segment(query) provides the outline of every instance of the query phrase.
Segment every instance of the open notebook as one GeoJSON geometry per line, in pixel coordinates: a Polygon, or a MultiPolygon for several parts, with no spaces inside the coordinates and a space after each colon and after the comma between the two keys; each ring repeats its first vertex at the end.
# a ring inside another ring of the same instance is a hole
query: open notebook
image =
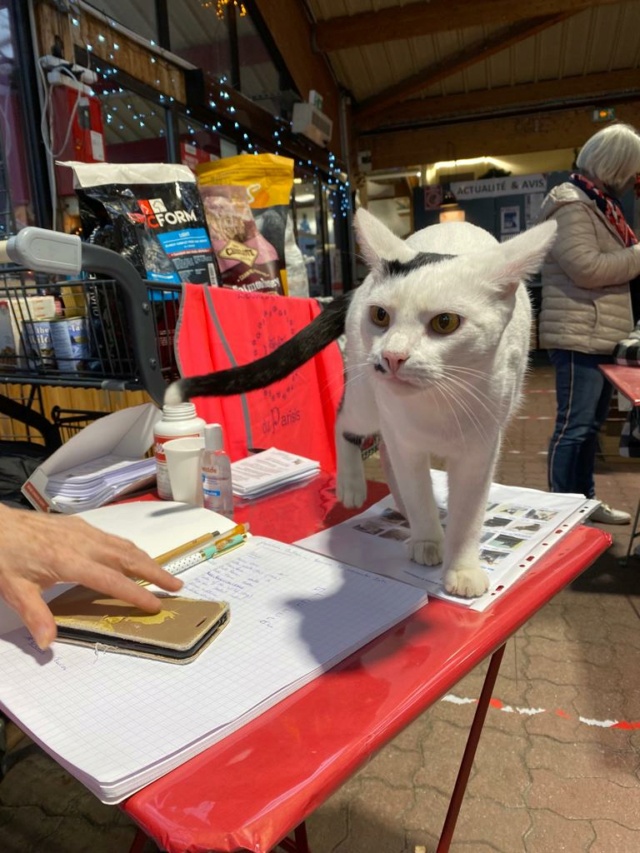
{"type": "MultiPolygon", "coordinates": [[[[230,601],[230,622],[213,644],[191,663],[181,666],[57,643],[47,653],[39,650],[24,627],[0,636],[0,707],[103,802],[116,803],[215,743],[425,604],[426,593],[407,584],[372,574],[300,548],[253,536],[241,548],[185,572],[183,596],[230,601]]],[[[139,523],[135,513],[145,512],[145,538],[149,542],[152,517],[166,529],[166,504],[128,504],[128,523],[132,532],[139,523]]],[[[207,531],[214,513],[196,509],[183,515],[191,536],[207,531]],[[204,529],[197,530],[193,520],[199,511],[204,529]]],[[[100,509],[101,526],[110,528],[109,515],[123,519],[121,506],[100,509]]],[[[182,541],[185,534],[178,526],[173,538],[182,541]]]]}

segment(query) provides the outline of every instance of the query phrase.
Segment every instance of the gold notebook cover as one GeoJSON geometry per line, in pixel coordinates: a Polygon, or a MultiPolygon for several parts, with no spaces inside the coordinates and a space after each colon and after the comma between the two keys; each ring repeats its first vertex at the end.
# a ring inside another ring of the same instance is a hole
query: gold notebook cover
{"type": "Polygon", "coordinates": [[[151,614],[121,600],[110,598],[80,585],[69,590],[49,603],[58,628],[58,638],[63,641],[88,646],[96,646],[101,650],[156,658],[177,663],[188,662],[203,650],[228,622],[230,613],[228,602],[198,600],[175,596],[159,596],[163,608],[158,614],[151,614]]]}

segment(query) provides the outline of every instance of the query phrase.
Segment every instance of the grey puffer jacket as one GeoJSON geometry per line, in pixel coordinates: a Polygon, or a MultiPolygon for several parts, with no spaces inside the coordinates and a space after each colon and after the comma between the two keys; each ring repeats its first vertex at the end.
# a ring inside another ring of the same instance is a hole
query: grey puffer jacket
{"type": "Polygon", "coordinates": [[[629,282],[640,274],[640,244],[627,248],[615,228],[587,195],[572,183],[564,183],[550,190],[542,205],[538,221],[554,218],[558,225],[558,236],[542,267],[542,305],[539,321],[540,344],[543,348],[572,350],[587,353],[610,354],[618,341],[627,337],[634,325],[631,302],[629,282]]]}

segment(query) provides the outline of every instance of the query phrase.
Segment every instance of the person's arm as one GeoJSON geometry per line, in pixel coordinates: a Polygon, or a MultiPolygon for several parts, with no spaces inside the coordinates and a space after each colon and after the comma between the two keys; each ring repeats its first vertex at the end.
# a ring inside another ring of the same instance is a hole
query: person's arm
{"type": "Polygon", "coordinates": [[[599,236],[604,226],[589,209],[585,204],[571,203],[559,207],[553,217],[558,225],[558,235],[550,254],[576,286],[591,289],[618,285],[626,283],[640,274],[640,243],[630,247],[623,247],[611,252],[602,252],[599,247],[599,236]]]}
{"type": "Polygon", "coordinates": [[[119,598],[152,613],[160,611],[161,603],[155,595],[131,579],[138,578],[151,582],[170,592],[177,592],[183,583],[166,572],[144,552],[127,540],[102,532],[77,517],[52,515],[10,508],[0,503],[0,595],[19,615],[39,646],[44,649],[56,638],[56,626],[52,615],[40,592],[59,582],[76,582],[114,598],[119,598]]]}

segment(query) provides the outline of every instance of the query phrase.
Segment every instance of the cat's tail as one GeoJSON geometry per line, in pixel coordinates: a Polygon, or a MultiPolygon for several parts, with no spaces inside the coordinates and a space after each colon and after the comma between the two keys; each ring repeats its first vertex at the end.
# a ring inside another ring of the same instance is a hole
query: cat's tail
{"type": "Polygon", "coordinates": [[[173,405],[200,396],[229,396],[248,392],[265,387],[284,378],[316,355],[344,332],[346,315],[351,293],[346,293],[331,301],[312,322],[271,353],[248,364],[204,375],[180,379],[169,385],[165,393],[164,405],[173,405]]]}

